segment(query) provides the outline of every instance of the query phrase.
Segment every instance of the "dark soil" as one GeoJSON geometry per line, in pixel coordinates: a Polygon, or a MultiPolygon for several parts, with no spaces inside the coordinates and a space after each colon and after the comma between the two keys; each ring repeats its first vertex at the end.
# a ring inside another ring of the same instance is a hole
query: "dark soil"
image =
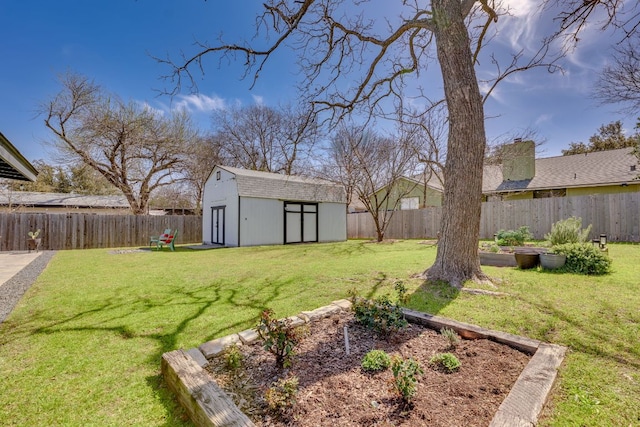
{"type": "Polygon", "coordinates": [[[277,370],[274,356],[263,350],[260,343],[240,347],[243,355],[243,367],[232,375],[224,366],[224,359],[214,360],[209,369],[216,382],[230,394],[238,406],[259,426],[468,426],[487,426],[531,356],[504,345],[487,340],[461,340],[455,348],[451,348],[447,339],[431,329],[413,325],[393,335],[387,340],[355,323],[351,313],[344,312],[310,324],[310,333],[300,345],[292,366],[288,369],[277,370]],[[405,404],[391,388],[393,375],[389,369],[375,374],[365,373],[360,366],[364,354],[373,349],[381,349],[390,354],[398,354],[418,361],[425,372],[420,376],[417,393],[409,405],[405,404]],[[294,406],[282,417],[269,412],[264,399],[264,392],[275,380],[295,374],[299,379],[299,389],[294,406]],[[454,353],[461,363],[459,371],[446,373],[430,365],[429,361],[435,353],[454,353]],[[351,355],[345,353],[344,326],[348,328],[351,355]]]}

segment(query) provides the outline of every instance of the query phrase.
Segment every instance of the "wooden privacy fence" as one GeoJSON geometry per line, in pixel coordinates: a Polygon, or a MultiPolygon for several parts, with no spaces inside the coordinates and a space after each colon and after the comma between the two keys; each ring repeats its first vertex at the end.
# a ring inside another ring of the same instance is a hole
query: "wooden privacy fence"
{"type": "MultiPolygon", "coordinates": [[[[592,225],[591,238],[595,238],[601,234],[607,234],[609,241],[640,242],[640,193],[622,193],[620,194],[603,194],[583,196],[489,202],[483,202],[480,227],[480,238],[487,239],[493,238],[494,234],[500,230],[516,229],[522,226],[528,226],[536,239],[542,239],[550,230],[553,223],[574,216],[582,218],[583,228],[592,225]]],[[[441,208],[425,208],[427,209],[399,211],[395,212],[384,237],[393,239],[424,238],[435,238],[438,234],[441,217],[441,208]]],[[[348,238],[375,238],[376,234],[373,222],[369,213],[348,214],[347,222],[348,238]]]]}
{"type": "Polygon", "coordinates": [[[148,246],[150,236],[161,234],[163,230],[169,228],[178,230],[176,244],[189,243],[197,243],[202,241],[202,218],[198,216],[186,216],[182,215],[168,216],[101,215],[76,213],[70,214],[20,213],[0,213],[0,251],[27,250],[28,231],[42,230],[39,236],[42,240],[41,249],[49,250],[130,247],[148,246]]]}

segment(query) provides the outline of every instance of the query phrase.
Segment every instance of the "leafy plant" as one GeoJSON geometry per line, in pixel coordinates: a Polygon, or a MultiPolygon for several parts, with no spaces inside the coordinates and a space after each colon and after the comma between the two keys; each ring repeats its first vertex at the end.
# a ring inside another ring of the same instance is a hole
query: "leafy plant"
{"type": "Polygon", "coordinates": [[[529,240],[533,238],[533,236],[530,232],[528,226],[522,226],[516,230],[499,230],[496,235],[496,244],[500,246],[522,246],[526,240],[529,240]]]}
{"type": "Polygon", "coordinates": [[[550,233],[545,235],[545,239],[549,241],[552,246],[569,243],[583,243],[587,241],[592,225],[589,225],[586,229],[582,230],[582,218],[573,216],[571,217],[557,222],[552,225],[550,233]]]}
{"type": "Polygon", "coordinates": [[[391,358],[386,352],[382,350],[377,350],[375,349],[368,352],[362,359],[361,366],[363,370],[372,372],[381,371],[386,369],[390,366],[391,362],[391,358]]]}
{"type": "MultiPolygon", "coordinates": [[[[353,312],[356,321],[366,327],[374,330],[382,336],[388,336],[392,333],[406,327],[408,323],[405,318],[401,307],[398,302],[394,303],[388,295],[383,295],[372,300],[368,300],[358,297],[357,292],[350,292],[353,312]]],[[[400,286],[396,285],[396,289],[399,294],[399,299],[404,298],[404,294],[406,290],[403,285],[400,286]]]]}
{"type": "Polygon", "coordinates": [[[411,358],[405,359],[398,355],[394,355],[391,360],[391,368],[394,378],[393,383],[393,389],[402,399],[407,404],[415,395],[417,391],[418,376],[424,373],[418,362],[411,358]]]}
{"type": "Polygon", "coordinates": [[[601,251],[599,248],[587,243],[566,243],[568,244],[556,245],[553,249],[554,253],[562,254],[566,255],[566,261],[564,270],[569,272],[590,275],[601,275],[610,273],[612,261],[605,252],[601,251]]]}
{"type": "Polygon", "coordinates": [[[442,328],[440,332],[441,335],[446,338],[449,343],[449,347],[451,348],[455,348],[458,344],[460,339],[459,336],[453,329],[449,328],[442,328]]]}
{"type": "Polygon", "coordinates": [[[461,366],[461,362],[459,360],[454,354],[450,353],[439,353],[430,358],[430,363],[436,366],[446,372],[449,373],[456,371],[461,366]]]}
{"type": "Polygon", "coordinates": [[[263,348],[273,354],[276,358],[276,364],[281,368],[290,367],[292,358],[295,354],[295,348],[304,337],[304,330],[292,327],[290,319],[285,319],[279,320],[274,318],[274,312],[270,309],[266,309],[262,311],[259,324],[255,329],[263,342],[263,348]]]}
{"type": "Polygon", "coordinates": [[[243,360],[243,356],[237,345],[230,345],[225,349],[223,357],[224,357],[224,361],[225,365],[229,370],[234,371],[238,370],[242,366],[243,360]]]}
{"type": "Polygon", "coordinates": [[[280,379],[273,383],[265,392],[265,399],[269,408],[275,413],[281,416],[285,416],[290,408],[294,406],[296,402],[296,396],[298,391],[299,381],[296,376],[292,376],[285,379],[280,379]]]}

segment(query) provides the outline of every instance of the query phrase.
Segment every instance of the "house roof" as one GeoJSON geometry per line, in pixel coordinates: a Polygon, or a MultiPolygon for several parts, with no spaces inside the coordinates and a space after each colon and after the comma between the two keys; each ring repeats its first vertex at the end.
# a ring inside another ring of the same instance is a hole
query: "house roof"
{"type": "Polygon", "coordinates": [[[0,135],[0,178],[6,178],[23,181],[35,181],[38,173],[37,171],[22,155],[1,132],[0,135]]]}
{"type": "MultiPolygon", "coordinates": [[[[431,188],[438,191],[442,192],[444,189],[441,178],[440,179],[434,171],[427,182],[427,187],[431,188]]],[[[418,184],[423,184],[423,174],[418,174],[410,177],[403,177],[403,178],[418,184]]]]}
{"type": "Polygon", "coordinates": [[[501,166],[485,166],[483,177],[483,193],[495,193],[565,188],[588,187],[640,183],[633,180],[640,175],[640,170],[633,170],[638,164],[636,157],[631,154],[632,148],[622,148],[624,149],[610,150],[581,154],[535,159],[535,175],[532,179],[516,181],[503,181],[501,166]]]}
{"type": "Polygon", "coordinates": [[[256,171],[224,166],[216,166],[236,176],[239,195],[243,197],[250,197],[315,202],[323,202],[346,203],[345,190],[343,186],[324,180],[313,178],[256,171]]]}
{"type": "Polygon", "coordinates": [[[90,195],[82,195],[67,193],[16,192],[6,193],[0,193],[0,205],[19,205],[28,206],[51,207],[86,208],[130,208],[127,198],[121,195],[102,196],[90,195]]]}

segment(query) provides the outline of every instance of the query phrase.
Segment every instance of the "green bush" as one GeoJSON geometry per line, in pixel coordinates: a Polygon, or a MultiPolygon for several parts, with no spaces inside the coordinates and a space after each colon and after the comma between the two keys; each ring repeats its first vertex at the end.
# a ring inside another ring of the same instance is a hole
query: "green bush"
{"type": "Polygon", "coordinates": [[[532,239],[533,237],[529,230],[528,226],[522,226],[516,230],[499,230],[496,235],[496,243],[500,246],[522,246],[526,240],[532,239]]]}
{"type": "Polygon", "coordinates": [[[265,309],[261,314],[260,321],[255,329],[262,341],[264,349],[275,355],[277,366],[281,368],[290,366],[292,359],[295,354],[295,348],[304,337],[304,329],[292,327],[290,319],[277,320],[273,317],[274,313],[271,309],[265,309]]]}
{"type": "Polygon", "coordinates": [[[237,345],[231,345],[225,349],[224,354],[224,359],[225,365],[228,369],[232,371],[236,371],[242,367],[243,360],[243,356],[239,349],[237,345]]]}
{"type": "Polygon", "coordinates": [[[590,275],[602,275],[610,272],[612,262],[608,255],[597,247],[588,243],[566,243],[568,244],[557,245],[553,247],[553,252],[566,255],[566,261],[564,270],[569,272],[590,275]]]}
{"type": "MultiPolygon", "coordinates": [[[[366,327],[375,331],[381,335],[387,337],[392,333],[406,327],[408,323],[405,318],[401,307],[398,301],[394,303],[388,295],[383,295],[372,300],[363,299],[358,297],[356,292],[352,290],[351,295],[352,308],[356,322],[366,327]]],[[[403,300],[406,289],[402,286],[395,286],[398,293],[398,300],[403,300]]]]}
{"type": "Polygon", "coordinates": [[[455,372],[461,365],[461,363],[455,355],[451,353],[439,353],[430,358],[430,363],[443,370],[448,373],[455,372]]]}
{"type": "Polygon", "coordinates": [[[458,345],[459,341],[459,336],[453,329],[444,327],[446,328],[441,328],[440,334],[445,338],[446,338],[449,343],[449,348],[454,348],[458,345]]]}
{"type": "Polygon", "coordinates": [[[592,225],[589,225],[586,229],[582,230],[582,218],[573,216],[571,217],[557,222],[553,224],[550,233],[545,235],[545,239],[549,241],[552,246],[570,243],[583,243],[587,241],[592,225]]]}
{"type": "Polygon", "coordinates": [[[363,370],[373,372],[380,371],[384,370],[390,366],[391,362],[391,357],[387,353],[382,350],[371,350],[362,358],[361,366],[363,370]]]}
{"type": "Polygon", "coordinates": [[[296,403],[296,396],[298,391],[299,381],[297,377],[293,376],[285,379],[280,379],[272,384],[265,392],[265,399],[269,407],[276,415],[285,417],[287,413],[296,403]]]}
{"type": "Polygon", "coordinates": [[[417,391],[417,385],[418,381],[417,376],[424,373],[418,362],[411,358],[405,359],[398,355],[392,357],[391,366],[394,378],[393,386],[395,390],[405,403],[408,403],[415,395],[417,391]]]}

